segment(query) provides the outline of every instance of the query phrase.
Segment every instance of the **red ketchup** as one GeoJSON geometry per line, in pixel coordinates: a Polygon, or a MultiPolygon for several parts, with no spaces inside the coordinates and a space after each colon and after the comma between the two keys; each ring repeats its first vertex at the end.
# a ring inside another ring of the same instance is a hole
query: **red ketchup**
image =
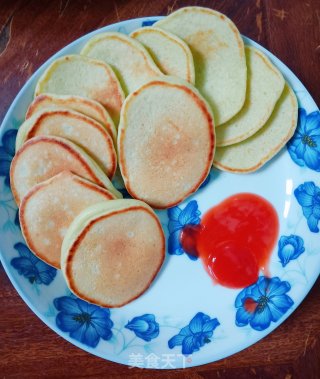
{"type": "Polygon", "coordinates": [[[266,200],[260,196],[248,193],[241,193],[230,197],[211,209],[203,216],[200,225],[188,225],[183,229],[180,238],[183,249],[189,254],[197,256],[201,259],[208,274],[213,278],[214,282],[229,288],[241,288],[251,285],[257,281],[260,269],[267,276],[269,259],[278,237],[279,223],[277,214],[273,206],[266,200]]]}

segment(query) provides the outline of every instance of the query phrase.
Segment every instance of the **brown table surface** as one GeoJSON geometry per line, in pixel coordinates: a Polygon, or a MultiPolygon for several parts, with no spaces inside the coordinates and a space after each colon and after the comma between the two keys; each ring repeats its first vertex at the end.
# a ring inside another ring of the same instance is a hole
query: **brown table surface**
{"type": "MultiPolygon", "coordinates": [[[[320,0],[242,0],[188,1],[150,0],[146,1],[128,0],[119,1],[67,0],[56,1],[0,0],[0,120],[2,120],[11,103],[22,86],[32,73],[54,53],[78,37],[103,26],[119,21],[143,16],[164,15],[184,5],[198,5],[211,7],[224,13],[234,21],[242,33],[263,45],[283,61],[302,81],[318,104],[320,103],[320,0]]],[[[92,356],[69,343],[53,332],[35,316],[19,296],[0,265],[0,377],[84,377],[141,378],[145,377],[190,378],[320,378],[320,281],[317,282],[297,311],[268,337],[240,353],[217,362],[189,369],[163,372],[151,370],[133,369],[92,356]]]]}

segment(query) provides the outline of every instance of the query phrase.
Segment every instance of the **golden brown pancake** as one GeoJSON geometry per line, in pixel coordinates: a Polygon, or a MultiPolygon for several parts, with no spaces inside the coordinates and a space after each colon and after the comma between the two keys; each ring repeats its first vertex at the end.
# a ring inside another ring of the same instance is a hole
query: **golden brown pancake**
{"type": "Polygon", "coordinates": [[[186,42],[190,48],[193,56],[195,69],[195,85],[210,104],[214,113],[216,126],[230,120],[242,107],[244,103],[246,94],[246,85],[247,75],[245,54],[243,41],[239,31],[233,22],[223,14],[212,9],[194,6],[181,8],[155,23],[154,26],[172,33],[176,35],[186,42]]]}
{"type": "Polygon", "coordinates": [[[144,293],[156,276],[163,262],[165,254],[165,240],[161,224],[152,209],[144,203],[139,201],[126,199],[109,201],[97,204],[86,209],[74,219],[65,236],[62,247],[61,256],[61,268],[71,291],[79,297],[89,302],[105,307],[120,307],[132,301],[144,293]]]}
{"type": "Polygon", "coordinates": [[[272,113],[274,108],[284,89],[285,81],[281,73],[261,51],[251,46],[246,46],[245,50],[246,54],[248,71],[246,99],[243,108],[232,119],[216,128],[216,141],[217,147],[232,145],[245,140],[257,132],[265,124],[272,113]]]}
{"type": "Polygon", "coordinates": [[[117,157],[112,138],[105,127],[95,120],[80,113],[64,108],[57,108],[55,109],[43,110],[35,114],[24,122],[19,128],[16,141],[16,151],[22,146],[24,142],[33,137],[42,135],[63,137],[73,142],[85,150],[100,166],[110,179],[115,173],[117,165],[117,157]]]}
{"type": "Polygon", "coordinates": [[[117,125],[121,107],[124,99],[124,94],[118,80],[111,67],[107,63],[79,55],[68,55],[59,58],[52,62],[38,81],[35,91],[35,96],[45,93],[49,93],[59,95],[73,95],[87,97],[97,101],[105,107],[117,125]]]}
{"type": "Polygon", "coordinates": [[[248,173],[256,171],[278,153],[290,139],[293,135],[297,125],[298,111],[298,106],[297,99],[292,89],[286,84],[284,90],[273,111],[271,116],[263,127],[256,133],[249,138],[236,144],[224,147],[217,147],[213,165],[222,170],[234,173],[248,173]]]}
{"type": "Polygon", "coordinates": [[[114,70],[120,82],[122,87],[126,94],[131,93],[139,87],[155,77],[163,75],[152,59],[147,50],[136,40],[122,33],[114,32],[106,32],[104,33],[97,34],[88,41],[82,49],[81,54],[96,59],[103,61],[110,65],[114,70]]]}
{"type": "Polygon", "coordinates": [[[28,246],[40,259],[53,266],[60,269],[61,245],[67,229],[75,217],[84,209],[92,205],[103,201],[115,199],[115,196],[107,190],[85,179],[73,174],[69,171],[63,171],[55,176],[33,187],[22,200],[19,212],[20,222],[23,235],[28,246]]]}
{"type": "Polygon", "coordinates": [[[40,111],[46,110],[50,110],[60,108],[65,108],[73,110],[83,114],[97,121],[103,125],[108,131],[111,136],[115,141],[117,135],[115,126],[110,116],[104,107],[99,103],[91,99],[79,96],[62,95],[46,94],[42,94],[37,96],[29,106],[25,118],[28,119],[36,113],[40,111]]]}
{"type": "Polygon", "coordinates": [[[209,106],[200,94],[191,84],[175,78],[169,78],[163,79],[158,79],[148,83],[127,97],[122,109],[118,135],[119,164],[126,188],[132,197],[142,200],[155,208],[165,208],[174,206],[198,189],[209,173],[213,158],[214,150],[214,131],[213,116],[209,106]]]}
{"type": "Polygon", "coordinates": [[[10,180],[11,188],[15,201],[19,205],[22,199],[29,191],[33,186],[48,179],[65,170],[70,171],[95,183],[107,189],[117,197],[123,196],[115,189],[110,181],[97,164],[79,147],[73,143],[63,138],[55,137],[39,136],[28,140],[18,151],[12,161],[10,169],[10,180]]]}
{"type": "Polygon", "coordinates": [[[164,74],[172,76],[176,76],[189,82],[194,84],[195,80],[195,73],[193,57],[189,47],[185,42],[175,35],[167,31],[151,26],[153,27],[143,27],[138,29],[131,33],[131,37],[136,39],[147,49],[154,61],[164,74]]]}

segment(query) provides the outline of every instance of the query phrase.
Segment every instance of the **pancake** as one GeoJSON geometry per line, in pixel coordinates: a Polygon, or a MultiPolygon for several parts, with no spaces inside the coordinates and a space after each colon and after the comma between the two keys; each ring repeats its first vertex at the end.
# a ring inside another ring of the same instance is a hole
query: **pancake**
{"type": "Polygon", "coordinates": [[[147,51],[139,42],[134,39],[129,37],[124,34],[115,32],[105,32],[97,35],[90,39],[81,51],[81,54],[106,62],[114,69],[126,94],[128,94],[132,92],[142,85],[149,81],[154,77],[163,75],[152,59],[147,51]]]}
{"type": "Polygon", "coordinates": [[[207,8],[195,7],[188,7],[180,9],[154,24],[155,26],[170,32],[176,35],[182,39],[189,45],[194,59],[196,86],[209,103],[213,110],[215,118],[216,125],[222,124],[232,118],[243,106],[245,99],[247,74],[244,47],[243,41],[238,30],[231,20],[224,15],[218,12],[207,8]]]}
{"type": "Polygon", "coordinates": [[[293,135],[297,124],[298,107],[297,100],[294,93],[290,87],[286,85],[282,94],[271,116],[265,125],[255,134],[249,138],[239,143],[224,147],[217,147],[213,165],[222,170],[237,173],[246,173],[255,171],[263,165],[281,150],[293,135]]]}
{"type": "Polygon", "coordinates": [[[63,137],[73,142],[84,149],[100,166],[110,179],[115,175],[117,164],[117,157],[113,143],[113,141],[106,128],[96,121],[78,112],[62,108],[44,110],[36,113],[22,124],[19,129],[16,140],[16,150],[20,149],[24,142],[33,137],[42,135],[63,137]]]}
{"type": "Polygon", "coordinates": [[[116,124],[118,123],[120,110],[124,99],[123,91],[117,78],[110,66],[103,62],[79,55],[68,55],[57,59],[51,63],[39,80],[35,90],[35,96],[45,93],[49,93],[59,95],[73,95],[85,97],[98,101],[105,107],[116,124]]]}
{"type": "Polygon", "coordinates": [[[66,139],[58,137],[38,136],[27,141],[17,152],[12,161],[10,169],[10,182],[11,188],[15,201],[19,205],[22,199],[34,185],[38,184],[54,176],[62,171],[67,170],[87,179],[107,189],[118,198],[122,197],[121,193],[115,189],[109,179],[95,162],[85,152],[85,151],[70,141],[66,139]]]}
{"type": "Polygon", "coordinates": [[[68,171],[63,171],[55,176],[33,187],[22,200],[19,211],[19,215],[22,233],[27,244],[34,254],[47,263],[59,269],[60,265],[61,247],[63,239],[67,229],[75,217],[83,210],[90,206],[103,201],[115,199],[115,196],[107,190],[95,184],[68,171]]]}
{"type": "Polygon", "coordinates": [[[285,83],[283,76],[279,71],[262,52],[252,47],[247,46],[245,49],[246,53],[248,73],[247,92],[245,103],[241,111],[230,120],[216,129],[216,139],[217,147],[230,145],[244,140],[252,135],[260,129],[266,122],[270,116],[283,90],[285,83]]]}
{"type": "Polygon", "coordinates": [[[106,127],[110,135],[114,138],[116,138],[116,130],[113,122],[110,116],[104,107],[99,103],[91,99],[79,96],[61,95],[45,94],[41,94],[35,98],[28,108],[26,115],[26,120],[32,116],[36,113],[40,111],[51,109],[61,108],[65,108],[73,110],[83,114],[99,122],[106,127]]]}
{"type": "Polygon", "coordinates": [[[209,173],[214,153],[214,132],[213,117],[210,107],[195,88],[186,82],[178,79],[168,77],[150,82],[127,97],[122,108],[118,134],[118,142],[119,164],[125,186],[132,197],[142,200],[155,208],[165,208],[174,206],[198,189],[209,173]]]}
{"type": "Polygon", "coordinates": [[[61,255],[61,267],[69,288],[75,295],[84,300],[105,307],[120,307],[132,301],[144,293],[156,276],[163,262],[165,254],[165,240],[161,224],[152,209],[142,202],[134,200],[115,200],[97,204],[88,208],[75,218],[68,230],[63,241],[61,255]]]}
{"type": "Polygon", "coordinates": [[[150,54],[154,61],[164,74],[179,77],[193,84],[195,80],[195,72],[192,54],[187,44],[182,40],[170,32],[153,27],[143,27],[131,33],[131,37],[138,40],[147,50],[150,54]]]}

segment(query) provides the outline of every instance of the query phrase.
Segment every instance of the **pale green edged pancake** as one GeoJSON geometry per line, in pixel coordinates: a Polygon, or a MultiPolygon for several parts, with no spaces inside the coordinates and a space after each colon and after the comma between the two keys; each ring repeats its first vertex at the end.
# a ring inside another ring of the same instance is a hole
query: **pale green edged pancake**
{"type": "Polygon", "coordinates": [[[19,128],[16,140],[16,150],[19,150],[22,145],[29,139],[41,135],[63,137],[73,142],[82,148],[97,162],[110,179],[114,176],[117,165],[117,157],[112,138],[105,127],[95,120],[80,113],[65,108],[57,108],[49,110],[42,110],[26,120],[19,128]]]}
{"type": "Polygon", "coordinates": [[[195,72],[192,54],[187,44],[178,37],[171,33],[155,27],[143,27],[133,32],[130,36],[136,39],[147,49],[154,61],[164,74],[172,76],[176,76],[193,84],[195,80],[195,72]]]}
{"type": "Polygon", "coordinates": [[[86,209],[76,217],[68,229],[62,244],[61,257],[61,267],[67,283],[70,289],[75,295],[84,300],[105,307],[120,307],[132,301],[143,294],[150,285],[160,269],[165,255],[165,238],[160,222],[151,208],[144,203],[136,200],[114,200],[97,204],[86,209]]]}
{"type": "Polygon", "coordinates": [[[21,228],[24,237],[27,244],[34,254],[47,263],[59,269],[60,265],[61,247],[63,239],[68,227],[76,216],[84,209],[94,204],[104,201],[115,199],[115,196],[107,190],[95,184],[68,171],[63,171],[55,176],[33,187],[23,198],[20,206],[19,213],[21,228]]]}
{"type": "Polygon", "coordinates": [[[224,15],[216,11],[207,8],[195,7],[187,7],[180,9],[154,24],[154,26],[170,32],[178,36],[188,44],[190,48],[194,59],[195,71],[195,85],[206,99],[212,108],[214,113],[216,125],[222,124],[232,118],[242,107],[245,101],[247,74],[244,47],[244,43],[238,30],[232,21],[224,15]]]}
{"type": "Polygon", "coordinates": [[[120,84],[115,74],[109,65],[103,62],[79,55],[67,55],[53,61],[40,78],[35,89],[35,96],[45,93],[49,93],[59,95],[73,95],[85,97],[98,101],[105,107],[116,124],[118,123],[119,115],[124,98],[124,94],[120,84]]]}
{"type": "Polygon", "coordinates": [[[237,173],[246,173],[255,171],[263,165],[281,150],[293,135],[297,124],[298,106],[296,96],[290,87],[286,85],[282,94],[271,116],[267,122],[256,134],[245,140],[236,144],[224,147],[217,148],[215,153],[213,165],[222,170],[237,173]]]}
{"type": "Polygon", "coordinates": [[[146,49],[136,40],[124,34],[115,32],[105,32],[97,35],[90,39],[84,47],[81,52],[83,55],[103,61],[107,63],[113,68],[119,79],[123,89],[128,94],[132,92],[142,85],[149,81],[155,77],[163,75],[152,59],[146,49]]]}
{"type": "Polygon", "coordinates": [[[213,117],[210,107],[204,99],[192,85],[177,78],[167,77],[149,82],[128,96],[123,105],[118,133],[118,149],[119,165],[126,188],[132,197],[142,200],[155,208],[168,208],[177,204],[197,190],[210,171],[214,152],[214,128],[213,117]]]}
{"type": "Polygon", "coordinates": [[[110,135],[114,138],[116,138],[116,129],[114,125],[113,121],[107,111],[101,104],[94,100],[85,97],[70,95],[60,95],[48,94],[44,93],[36,97],[31,104],[30,104],[26,113],[26,119],[30,118],[34,114],[45,109],[48,110],[48,109],[65,108],[73,110],[83,114],[99,122],[106,127],[110,135]]]}
{"type": "Polygon", "coordinates": [[[111,182],[94,160],[82,149],[75,144],[68,140],[60,137],[39,136],[32,138],[23,144],[14,157],[10,167],[10,182],[11,188],[15,201],[19,205],[22,199],[29,191],[34,186],[56,175],[62,171],[68,170],[105,188],[118,198],[122,198],[121,193],[114,188],[111,182]]]}
{"type": "Polygon", "coordinates": [[[248,73],[247,92],[245,103],[241,111],[226,123],[219,126],[216,130],[217,147],[230,145],[244,140],[252,135],[260,129],[266,122],[270,116],[283,90],[285,83],[283,76],[279,71],[262,52],[252,47],[245,47],[246,53],[248,73]]]}

